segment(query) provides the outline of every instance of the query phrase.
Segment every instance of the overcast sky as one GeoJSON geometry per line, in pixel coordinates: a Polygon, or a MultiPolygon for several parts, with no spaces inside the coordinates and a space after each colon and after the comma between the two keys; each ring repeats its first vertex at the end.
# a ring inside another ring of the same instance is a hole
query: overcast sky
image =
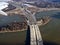
{"type": "Polygon", "coordinates": [[[11,1],[9,0],[0,0],[1,1],[11,1]]]}
{"type": "MultiPolygon", "coordinates": [[[[5,7],[4,4],[9,5],[5,2],[0,2],[0,10],[4,8],[5,7]]],[[[0,0],[1,1],[9,1],[7,0],[0,0]]]]}

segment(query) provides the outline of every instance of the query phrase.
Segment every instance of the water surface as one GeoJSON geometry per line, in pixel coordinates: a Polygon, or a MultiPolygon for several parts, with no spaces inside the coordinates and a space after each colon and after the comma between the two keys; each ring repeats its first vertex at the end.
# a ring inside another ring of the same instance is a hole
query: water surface
{"type": "Polygon", "coordinates": [[[46,45],[48,45],[48,43],[51,43],[49,45],[60,45],[60,11],[47,11],[38,13],[37,14],[36,16],[38,20],[39,19],[44,16],[51,16],[49,17],[53,19],[47,24],[48,25],[42,26],[40,28],[40,32],[41,30],[42,37],[44,41],[44,43],[47,42],[46,45]],[[55,43],[56,44],[54,44],[54,43],[55,43]]]}

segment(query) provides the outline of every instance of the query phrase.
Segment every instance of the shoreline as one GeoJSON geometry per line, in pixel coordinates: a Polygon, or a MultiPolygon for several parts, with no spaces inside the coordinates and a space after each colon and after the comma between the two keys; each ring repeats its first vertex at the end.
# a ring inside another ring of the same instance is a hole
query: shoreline
{"type": "Polygon", "coordinates": [[[17,30],[13,31],[15,30],[11,31],[0,31],[0,33],[9,33],[7,32],[11,33],[9,32],[13,33],[11,32],[17,32],[26,31],[26,29],[22,29],[24,30],[19,30],[15,31],[17,30]]]}
{"type": "Polygon", "coordinates": [[[50,19],[49,19],[45,22],[47,23],[42,24],[42,26],[47,24],[52,20],[50,19]]]}
{"type": "Polygon", "coordinates": [[[60,12],[60,8],[39,8],[38,12],[49,11],[55,10],[59,10],[60,12]]]}
{"type": "MultiPolygon", "coordinates": [[[[48,24],[51,20],[53,18],[48,18],[43,24],[43,21],[39,21],[37,23],[38,26],[42,26],[48,24]],[[41,24],[39,23],[41,22],[41,24]]],[[[44,20],[45,20],[45,19],[44,18],[44,20]]]]}

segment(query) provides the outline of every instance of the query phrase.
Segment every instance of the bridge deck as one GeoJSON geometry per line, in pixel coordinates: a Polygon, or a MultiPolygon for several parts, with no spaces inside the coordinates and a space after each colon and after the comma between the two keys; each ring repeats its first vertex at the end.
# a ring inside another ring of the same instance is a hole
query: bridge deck
{"type": "Polygon", "coordinates": [[[30,33],[31,37],[30,42],[31,40],[30,45],[43,45],[43,43],[42,39],[41,34],[37,25],[30,25],[30,31],[31,35],[30,33]]]}
{"type": "Polygon", "coordinates": [[[43,44],[40,32],[38,27],[39,26],[34,23],[36,23],[36,19],[34,15],[36,14],[34,12],[33,14],[28,10],[27,9],[27,8],[28,7],[22,5],[23,1],[22,3],[18,5],[17,3],[13,2],[9,2],[9,3],[18,8],[21,8],[23,6],[25,8],[23,9],[22,9],[25,14],[25,15],[29,21],[30,26],[29,24],[30,28],[30,42],[31,40],[30,45],[43,45],[43,44]]]}

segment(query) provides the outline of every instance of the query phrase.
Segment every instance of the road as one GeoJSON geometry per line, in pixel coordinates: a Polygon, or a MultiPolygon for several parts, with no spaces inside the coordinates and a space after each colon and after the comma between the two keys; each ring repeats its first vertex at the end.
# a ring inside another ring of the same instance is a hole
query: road
{"type": "Polygon", "coordinates": [[[30,36],[31,40],[30,45],[43,45],[43,43],[40,31],[38,25],[30,25],[30,31],[31,35],[30,33],[31,37],[30,36]]]}
{"type": "MultiPolygon", "coordinates": [[[[34,12],[32,15],[31,11],[27,10],[27,7],[23,6],[24,7],[23,11],[25,14],[25,15],[29,21],[30,31],[30,45],[43,45],[43,43],[40,31],[38,25],[36,23],[36,19],[34,15],[36,14],[34,12]]],[[[22,5],[18,5],[17,3],[14,3],[16,2],[12,3],[11,2],[9,3],[18,8],[20,8],[22,7],[22,5]]]]}
{"type": "MultiPolygon", "coordinates": [[[[38,11],[37,12],[47,11],[56,10],[60,10],[60,8],[39,8],[35,6],[34,6],[31,8],[36,7],[38,11]]],[[[21,3],[13,2],[7,2],[14,6],[18,8],[22,9],[21,6],[22,8],[22,3],[20,2],[21,3]]],[[[35,10],[35,9],[34,8],[34,10],[35,10]]],[[[33,11],[33,10],[32,9],[32,11],[33,11]]]]}

